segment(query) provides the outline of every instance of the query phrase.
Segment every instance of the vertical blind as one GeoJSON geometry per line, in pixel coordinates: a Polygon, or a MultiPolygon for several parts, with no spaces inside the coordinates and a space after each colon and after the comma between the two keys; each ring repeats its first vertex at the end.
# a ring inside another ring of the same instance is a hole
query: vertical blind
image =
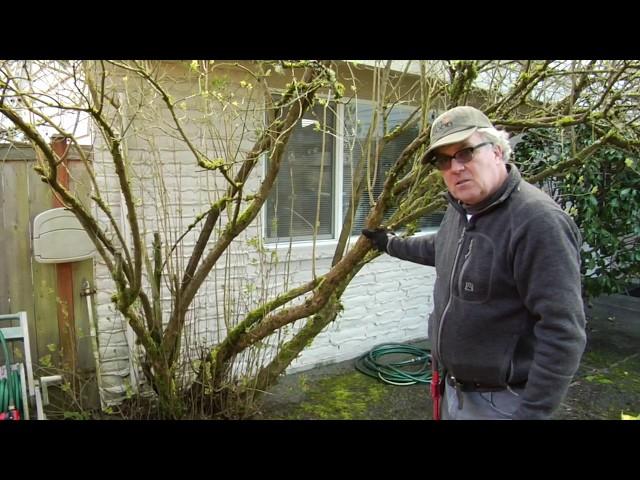
{"type": "Polygon", "coordinates": [[[334,185],[335,154],[334,137],[323,130],[322,125],[335,126],[335,116],[331,110],[321,105],[317,105],[308,110],[296,126],[286,147],[278,176],[273,189],[267,201],[267,241],[312,240],[314,233],[314,225],[317,220],[317,239],[333,238],[334,212],[334,185]]]}

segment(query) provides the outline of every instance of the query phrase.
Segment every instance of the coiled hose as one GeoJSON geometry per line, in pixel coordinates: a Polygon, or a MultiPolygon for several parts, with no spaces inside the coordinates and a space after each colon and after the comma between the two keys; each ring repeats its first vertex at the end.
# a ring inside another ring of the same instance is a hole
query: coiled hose
{"type": "Polygon", "coordinates": [[[0,413],[8,412],[10,407],[15,407],[22,415],[23,411],[21,385],[19,372],[11,368],[12,359],[3,334],[0,329],[0,341],[4,355],[6,374],[6,378],[0,378],[0,413]]]}
{"type": "Polygon", "coordinates": [[[356,359],[355,368],[362,373],[378,379],[387,384],[403,386],[419,383],[427,384],[431,382],[431,357],[429,351],[411,345],[390,343],[378,345],[360,357],[356,359]],[[384,362],[380,360],[387,355],[395,355],[398,360],[384,362]]]}

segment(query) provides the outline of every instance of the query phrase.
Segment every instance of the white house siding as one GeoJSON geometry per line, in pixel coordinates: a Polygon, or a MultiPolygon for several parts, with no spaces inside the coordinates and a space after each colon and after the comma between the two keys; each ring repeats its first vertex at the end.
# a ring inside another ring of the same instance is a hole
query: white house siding
{"type": "MultiPolygon", "coordinates": [[[[432,268],[400,261],[383,255],[364,267],[350,284],[343,297],[344,310],[335,322],[327,327],[291,365],[287,372],[299,371],[324,364],[346,360],[360,355],[379,343],[411,341],[427,337],[427,316],[432,307],[431,296],[435,274],[432,268]]],[[[278,252],[278,265],[263,261],[247,241],[262,234],[260,217],[231,244],[227,254],[223,255],[194,300],[187,316],[185,350],[195,352],[199,346],[214,344],[226,335],[225,319],[232,324],[242,318],[245,312],[283,290],[284,286],[295,287],[312,278],[312,248],[308,245],[295,245],[290,252],[292,262],[289,276],[285,277],[287,249],[266,246],[266,259],[271,259],[272,251],[278,252]],[[223,298],[230,295],[237,300],[234,308],[225,310],[223,298]],[[254,283],[259,290],[251,290],[254,283]]],[[[133,183],[137,199],[144,207],[138,212],[149,250],[154,229],[182,231],[218,197],[213,193],[224,190],[224,181],[198,167],[187,146],[163,133],[153,125],[138,123],[128,131],[125,141],[128,157],[138,174],[133,183]],[[153,178],[154,165],[163,165],[163,183],[153,178]],[[160,213],[163,200],[169,203],[171,215],[165,218],[160,213]],[[153,131],[154,148],[144,139],[153,131]],[[167,196],[160,195],[163,188],[167,190],[167,196]]],[[[114,284],[102,260],[97,257],[95,282],[98,293],[95,298],[98,322],[103,400],[108,404],[119,403],[131,388],[135,389],[141,377],[131,353],[135,347],[134,337],[111,301],[114,284]]],[[[94,144],[95,168],[103,198],[109,202],[114,217],[124,224],[124,215],[117,178],[102,138],[97,133],[94,144]]],[[[324,242],[316,246],[315,262],[316,274],[323,274],[329,269],[336,242],[324,242]]],[[[198,227],[184,239],[180,268],[184,267],[199,232],[198,227]]],[[[171,308],[170,294],[164,284],[162,298],[166,321],[171,308]]],[[[262,169],[258,167],[244,192],[254,191],[260,180],[262,169]]],[[[189,85],[176,84],[171,92],[176,98],[189,90],[189,85]]],[[[253,145],[253,138],[245,138],[239,146],[246,153],[253,145]]],[[[189,125],[189,132],[197,137],[198,125],[189,125]]],[[[106,216],[96,209],[99,220],[107,223],[106,216]]],[[[207,143],[215,141],[204,134],[207,143]]],[[[271,353],[267,344],[264,355],[271,353]]],[[[296,330],[295,324],[288,331],[296,330]]]]}

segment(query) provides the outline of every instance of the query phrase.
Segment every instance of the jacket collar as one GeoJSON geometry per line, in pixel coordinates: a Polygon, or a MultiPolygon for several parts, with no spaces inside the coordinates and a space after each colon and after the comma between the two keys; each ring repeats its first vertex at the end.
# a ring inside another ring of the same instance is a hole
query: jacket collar
{"type": "Polygon", "coordinates": [[[448,192],[445,194],[448,200],[462,215],[470,214],[474,216],[491,210],[506,200],[521,181],[521,176],[517,168],[514,164],[508,163],[506,165],[508,176],[498,190],[492,195],[478,204],[471,206],[466,205],[459,201],[448,192]]]}

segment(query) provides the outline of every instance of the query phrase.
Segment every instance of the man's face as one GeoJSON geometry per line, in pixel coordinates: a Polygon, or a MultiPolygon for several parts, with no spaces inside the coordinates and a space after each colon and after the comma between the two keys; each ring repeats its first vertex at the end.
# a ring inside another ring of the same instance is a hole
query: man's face
{"type": "MultiPolygon", "coordinates": [[[[472,160],[464,164],[457,158],[451,159],[447,168],[441,170],[446,185],[449,191],[455,198],[468,205],[475,205],[492,195],[502,184],[507,176],[507,170],[502,158],[501,148],[490,143],[473,150],[472,160]]],[[[465,141],[441,147],[436,150],[436,154],[452,156],[461,150],[469,147],[473,147],[486,142],[480,133],[476,132],[465,141]]]]}

